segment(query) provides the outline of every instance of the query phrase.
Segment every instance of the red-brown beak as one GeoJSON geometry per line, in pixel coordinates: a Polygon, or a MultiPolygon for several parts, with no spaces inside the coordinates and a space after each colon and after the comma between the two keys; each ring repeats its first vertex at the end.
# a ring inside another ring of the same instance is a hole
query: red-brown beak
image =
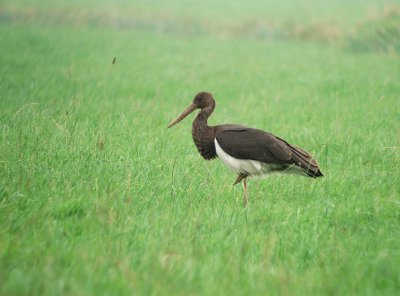
{"type": "Polygon", "coordinates": [[[192,103],[186,110],[173,121],[168,125],[168,129],[169,128],[173,126],[178,123],[195,110],[197,109],[197,105],[194,103],[192,103]]]}

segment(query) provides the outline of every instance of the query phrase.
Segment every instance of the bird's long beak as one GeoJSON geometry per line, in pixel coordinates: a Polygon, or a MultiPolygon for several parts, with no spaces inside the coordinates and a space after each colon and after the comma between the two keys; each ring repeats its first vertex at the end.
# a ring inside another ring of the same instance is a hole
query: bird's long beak
{"type": "Polygon", "coordinates": [[[196,104],[192,103],[186,110],[173,121],[168,125],[168,129],[169,128],[173,126],[178,123],[195,110],[197,109],[197,108],[196,104]]]}

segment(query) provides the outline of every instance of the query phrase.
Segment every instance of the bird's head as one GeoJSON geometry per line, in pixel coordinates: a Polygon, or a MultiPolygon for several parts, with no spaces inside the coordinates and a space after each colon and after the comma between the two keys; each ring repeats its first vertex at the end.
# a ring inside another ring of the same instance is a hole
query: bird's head
{"type": "Polygon", "coordinates": [[[194,98],[190,106],[184,111],[173,121],[168,125],[168,129],[178,123],[195,110],[198,109],[210,109],[210,113],[214,110],[215,106],[215,101],[212,94],[208,92],[199,92],[194,98]]]}

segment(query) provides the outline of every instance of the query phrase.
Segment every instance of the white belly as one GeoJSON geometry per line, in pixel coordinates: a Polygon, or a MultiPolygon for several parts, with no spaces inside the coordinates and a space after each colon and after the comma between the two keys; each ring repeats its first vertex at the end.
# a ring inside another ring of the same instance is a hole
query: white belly
{"type": "Polygon", "coordinates": [[[262,175],[268,172],[267,165],[259,161],[246,159],[238,159],[231,156],[224,151],[222,149],[219,145],[216,139],[215,140],[216,152],[218,156],[226,166],[227,166],[233,171],[239,174],[241,173],[251,175],[262,175]]]}
{"type": "Polygon", "coordinates": [[[233,157],[225,152],[219,145],[216,139],[213,141],[215,142],[216,152],[218,156],[226,166],[227,166],[233,171],[238,174],[245,174],[251,176],[266,176],[272,173],[280,173],[293,174],[307,176],[304,170],[300,167],[293,164],[291,165],[279,164],[270,164],[254,160],[246,159],[238,159],[233,157]]]}

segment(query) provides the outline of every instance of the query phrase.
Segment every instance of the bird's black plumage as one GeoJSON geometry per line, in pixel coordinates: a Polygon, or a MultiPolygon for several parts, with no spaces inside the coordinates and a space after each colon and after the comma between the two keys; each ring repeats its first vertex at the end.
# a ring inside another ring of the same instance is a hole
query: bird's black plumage
{"type": "Polygon", "coordinates": [[[216,133],[216,138],[221,148],[227,153],[233,157],[240,159],[248,159],[260,161],[266,163],[289,163],[291,156],[291,152],[286,143],[277,138],[273,134],[261,131],[256,129],[244,127],[227,127],[222,126],[222,131],[216,133]]]}
{"type": "Polygon", "coordinates": [[[260,130],[238,125],[222,125],[214,127],[215,137],[222,149],[231,156],[238,159],[247,159],[259,161],[267,164],[282,165],[279,170],[284,170],[292,166],[297,166],[306,174],[313,177],[318,177],[322,175],[315,160],[306,152],[302,149],[292,145],[270,133],[260,130]]]}

